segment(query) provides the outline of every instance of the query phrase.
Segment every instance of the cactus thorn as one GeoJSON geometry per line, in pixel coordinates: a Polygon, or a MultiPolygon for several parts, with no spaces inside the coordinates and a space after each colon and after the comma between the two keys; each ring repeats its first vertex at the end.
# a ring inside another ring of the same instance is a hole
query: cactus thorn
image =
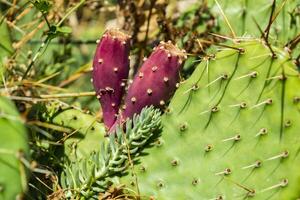
{"type": "Polygon", "coordinates": [[[247,103],[246,102],[242,102],[240,105],[240,109],[241,108],[243,109],[247,107],[247,103]]]}
{"type": "Polygon", "coordinates": [[[244,167],[241,168],[243,169],[256,168],[257,168],[261,167],[262,163],[262,161],[258,160],[256,161],[255,162],[255,163],[249,165],[244,167]]]}
{"type": "Polygon", "coordinates": [[[134,104],[136,101],[136,97],[132,97],[131,100],[132,103],[134,104]]]}
{"type": "Polygon", "coordinates": [[[164,183],[161,181],[160,180],[157,184],[157,187],[161,188],[164,187],[164,183]]]}
{"type": "Polygon", "coordinates": [[[139,74],[139,78],[142,78],[144,74],[142,73],[144,72],[140,72],[139,74]]]}
{"type": "Polygon", "coordinates": [[[181,124],[179,128],[181,132],[185,131],[187,129],[187,125],[188,124],[185,123],[181,124]]]}
{"type": "Polygon", "coordinates": [[[99,58],[98,61],[99,64],[103,64],[103,59],[99,58]]]}
{"type": "Polygon", "coordinates": [[[159,68],[156,66],[154,66],[151,68],[153,72],[154,72],[159,68]]]}
{"type": "Polygon", "coordinates": [[[177,166],[179,164],[178,160],[175,159],[171,161],[171,165],[173,166],[177,166]]]}
{"type": "Polygon", "coordinates": [[[256,138],[258,136],[262,136],[267,134],[268,132],[267,128],[261,128],[260,131],[256,134],[256,138]]]}
{"type": "Polygon", "coordinates": [[[300,102],[300,97],[299,96],[295,96],[293,99],[293,101],[296,105],[297,104],[300,102]]]}
{"type": "Polygon", "coordinates": [[[205,152],[209,152],[213,149],[213,145],[212,144],[208,144],[207,146],[206,144],[205,151],[205,152]]]}
{"type": "Polygon", "coordinates": [[[219,107],[215,106],[211,109],[211,112],[215,113],[219,111],[219,107]]]}
{"type": "Polygon", "coordinates": [[[267,159],[267,161],[275,160],[276,159],[281,158],[279,159],[287,158],[289,156],[289,152],[287,151],[285,151],[283,152],[278,155],[273,156],[267,159]]]}
{"type": "Polygon", "coordinates": [[[226,169],[220,172],[215,173],[215,175],[230,175],[232,172],[230,168],[226,168],[226,169]]]}
{"type": "Polygon", "coordinates": [[[163,79],[166,84],[169,80],[169,78],[168,77],[164,77],[163,79]]]}
{"type": "Polygon", "coordinates": [[[153,93],[152,89],[148,88],[150,89],[147,89],[147,93],[149,96],[152,95],[152,91],[153,93]]]}
{"type": "Polygon", "coordinates": [[[274,101],[270,98],[266,100],[251,107],[251,109],[258,107],[262,105],[271,105],[273,102],[274,101]]]}
{"type": "Polygon", "coordinates": [[[228,79],[228,75],[227,74],[223,74],[222,77],[223,80],[227,80],[228,79]]]}
{"type": "Polygon", "coordinates": [[[262,190],[261,192],[264,192],[274,189],[287,186],[288,184],[288,179],[284,179],[279,183],[269,187],[262,190]]]}
{"type": "Polygon", "coordinates": [[[232,137],[221,140],[224,142],[229,141],[233,141],[231,140],[235,141],[235,142],[240,140],[241,139],[241,135],[239,134],[236,135],[232,137]]]}
{"type": "Polygon", "coordinates": [[[198,184],[199,182],[200,181],[196,178],[195,177],[192,181],[192,185],[194,185],[194,186],[198,184]]]}
{"type": "Polygon", "coordinates": [[[290,127],[292,124],[291,120],[287,120],[285,123],[285,127],[290,127]]]}

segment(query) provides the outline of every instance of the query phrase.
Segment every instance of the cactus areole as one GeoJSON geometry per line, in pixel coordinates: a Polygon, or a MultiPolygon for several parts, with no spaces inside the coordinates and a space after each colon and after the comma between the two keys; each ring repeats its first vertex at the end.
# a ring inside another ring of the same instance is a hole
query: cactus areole
{"type": "Polygon", "coordinates": [[[180,50],[169,41],[168,43],[162,42],[155,48],[150,57],[146,59],[138,72],[135,76],[133,82],[129,87],[127,95],[125,99],[125,104],[123,108],[122,117],[124,119],[128,118],[132,118],[134,114],[139,114],[143,107],[151,105],[162,108],[165,104],[171,97],[176,89],[176,86],[179,81],[179,73],[183,60],[186,56],[184,52],[180,50]]]}
{"type": "Polygon", "coordinates": [[[99,41],[97,47],[94,58],[93,63],[92,81],[96,92],[97,97],[101,104],[103,114],[104,124],[108,130],[114,123],[116,119],[121,102],[124,91],[125,84],[128,76],[129,69],[129,65],[130,37],[122,32],[116,29],[110,29],[105,32],[102,37],[99,41]]]}

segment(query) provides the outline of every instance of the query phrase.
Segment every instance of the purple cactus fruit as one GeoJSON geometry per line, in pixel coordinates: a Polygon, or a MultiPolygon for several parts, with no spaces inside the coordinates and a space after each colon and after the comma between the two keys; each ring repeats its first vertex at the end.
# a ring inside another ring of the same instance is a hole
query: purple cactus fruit
{"type": "Polygon", "coordinates": [[[135,113],[139,113],[146,106],[153,105],[156,107],[163,108],[165,104],[172,96],[176,89],[176,86],[180,79],[179,73],[183,60],[186,56],[185,52],[182,51],[175,46],[170,42],[161,42],[154,50],[148,59],[146,59],[142,66],[134,78],[133,82],[129,87],[127,95],[125,99],[125,103],[122,114],[122,119],[132,118],[135,113]]]}
{"type": "Polygon", "coordinates": [[[92,80],[96,93],[97,97],[101,104],[103,115],[104,124],[108,130],[113,124],[116,120],[118,112],[122,99],[126,83],[128,77],[129,67],[130,37],[126,34],[116,29],[108,29],[103,35],[97,46],[96,52],[94,57],[93,64],[92,80]]]}

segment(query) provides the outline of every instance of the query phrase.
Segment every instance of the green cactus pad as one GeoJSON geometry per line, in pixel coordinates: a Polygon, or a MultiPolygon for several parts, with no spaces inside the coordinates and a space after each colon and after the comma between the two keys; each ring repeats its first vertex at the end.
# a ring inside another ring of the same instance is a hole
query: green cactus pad
{"type": "Polygon", "coordinates": [[[140,195],[146,199],[172,200],[177,199],[199,199],[203,200],[224,199],[232,200],[236,199],[283,200],[294,200],[300,197],[300,139],[299,135],[300,125],[300,88],[300,79],[297,71],[286,52],[273,48],[278,58],[272,57],[269,48],[260,41],[259,40],[245,41],[235,45],[235,49],[224,49],[212,57],[203,59],[191,77],[179,87],[163,119],[164,130],[155,147],[146,150],[146,156],[140,158],[140,163],[135,166],[137,177],[131,172],[119,181],[136,191],[136,179],[138,184],[140,195]]]}
{"type": "Polygon", "coordinates": [[[98,122],[95,117],[89,114],[83,113],[82,111],[74,109],[66,109],[61,111],[52,118],[52,122],[58,125],[74,129],[74,132],[66,139],[64,143],[65,149],[65,153],[71,160],[81,158],[87,156],[94,150],[100,148],[100,142],[104,140],[105,130],[104,124],[98,122]]]}
{"type": "Polygon", "coordinates": [[[23,195],[27,188],[27,176],[26,172],[27,170],[20,160],[23,159],[27,159],[29,153],[28,144],[27,134],[20,117],[12,102],[7,99],[3,97],[0,97],[0,142],[0,200],[6,200],[22,198],[23,195]]]}
{"type": "MultiPolygon", "coordinates": [[[[273,0],[267,1],[239,0],[232,1],[230,0],[209,0],[210,5],[211,4],[213,12],[217,16],[219,24],[221,28],[220,32],[227,35],[231,33],[230,28],[223,15],[225,15],[229,23],[237,36],[248,35],[255,36],[259,36],[261,35],[260,31],[255,22],[255,20],[263,31],[268,27],[270,15],[271,15],[273,0]]],[[[284,44],[293,38],[299,33],[300,27],[300,17],[298,13],[300,5],[296,0],[277,0],[275,6],[273,14],[273,18],[276,16],[275,20],[270,28],[272,39],[277,42],[280,41],[284,44]]]]}

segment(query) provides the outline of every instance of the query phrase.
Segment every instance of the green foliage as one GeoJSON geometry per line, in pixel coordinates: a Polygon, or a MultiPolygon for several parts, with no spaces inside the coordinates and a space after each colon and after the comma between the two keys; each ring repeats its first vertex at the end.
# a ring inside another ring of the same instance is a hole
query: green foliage
{"type": "Polygon", "coordinates": [[[287,53],[273,47],[277,57],[272,56],[269,48],[264,45],[262,41],[250,40],[235,44],[235,48],[227,48],[219,52],[213,57],[205,57],[190,78],[179,87],[162,121],[164,129],[162,135],[155,143],[156,147],[146,150],[146,156],[141,158],[139,164],[135,166],[136,174],[130,173],[119,181],[134,188],[137,186],[133,180],[137,179],[140,194],[148,200],[150,195],[153,199],[261,199],[296,199],[300,197],[300,154],[299,134],[300,126],[300,99],[300,83],[299,74],[287,53]]]}
{"type": "Polygon", "coordinates": [[[51,3],[47,0],[35,0],[30,2],[32,2],[32,3],[40,12],[44,14],[48,13],[51,7],[51,3]]]}
{"type": "Polygon", "coordinates": [[[29,152],[27,134],[25,128],[21,119],[13,103],[4,97],[0,97],[0,131],[1,129],[0,138],[0,200],[6,200],[22,198],[27,189],[27,170],[21,161],[21,160],[25,161],[28,157],[29,152]]]}
{"type": "MultiPolygon", "coordinates": [[[[11,41],[7,27],[5,23],[1,23],[0,21],[0,39],[1,37],[0,44],[0,83],[2,83],[3,79],[2,79],[4,71],[4,67],[5,59],[7,59],[9,55],[11,55],[13,51],[11,41]]],[[[1,18],[1,14],[0,16],[1,18]]]]}
{"type": "Polygon", "coordinates": [[[109,140],[102,142],[102,147],[97,150],[88,157],[72,162],[68,165],[66,165],[64,171],[61,176],[61,184],[65,192],[66,198],[74,199],[79,197],[83,199],[97,199],[97,195],[105,190],[109,187],[114,176],[123,174],[126,169],[132,164],[134,157],[138,156],[141,151],[145,146],[145,145],[152,137],[156,137],[161,127],[160,111],[156,110],[152,107],[144,108],[140,115],[135,115],[132,120],[128,120],[126,123],[126,133],[118,127],[115,136],[114,134],[110,135],[109,140]]]}

